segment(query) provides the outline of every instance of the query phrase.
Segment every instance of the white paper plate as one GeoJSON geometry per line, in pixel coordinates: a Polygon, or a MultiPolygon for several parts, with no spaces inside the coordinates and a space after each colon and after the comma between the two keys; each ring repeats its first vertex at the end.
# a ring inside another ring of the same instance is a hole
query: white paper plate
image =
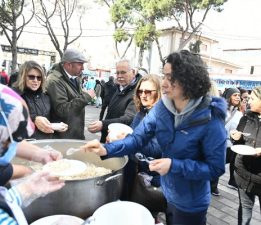
{"type": "Polygon", "coordinates": [[[117,140],[117,135],[118,135],[122,133],[128,134],[132,134],[133,133],[133,129],[129,126],[125,124],[119,123],[110,123],[108,127],[109,132],[108,136],[109,134],[109,139],[112,140],[117,140]]]}
{"type": "Polygon", "coordinates": [[[244,145],[233,145],[231,148],[231,150],[239,154],[244,155],[255,155],[257,153],[255,148],[254,148],[250,146],[244,145]]]}
{"type": "Polygon", "coordinates": [[[53,130],[62,130],[66,127],[61,123],[51,123],[51,126],[53,130]]]}
{"type": "Polygon", "coordinates": [[[50,216],[44,217],[35,221],[29,225],[79,225],[83,224],[84,220],[78,217],[67,215],[52,215],[54,216],[50,216]]]}
{"type": "Polygon", "coordinates": [[[59,160],[51,162],[48,163],[43,166],[43,170],[46,171],[50,172],[52,175],[61,177],[66,176],[74,176],[84,172],[87,168],[87,165],[83,162],[78,160],[62,159],[60,160],[59,160]],[[59,168],[59,163],[62,166],[60,167],[59,168]]]}

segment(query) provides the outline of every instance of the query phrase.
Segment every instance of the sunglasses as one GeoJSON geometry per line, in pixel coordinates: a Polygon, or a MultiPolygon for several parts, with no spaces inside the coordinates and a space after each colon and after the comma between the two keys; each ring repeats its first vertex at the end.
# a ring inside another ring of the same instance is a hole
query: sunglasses
{"type": "Polygon", "coordinates": [[[37,79],[37,81],[41,81],[42,79],[42,77],[40,76],[31,75],[27,75],[27,76],[29,80],[33,80],[37,79]]]}
{"type": "Polygon", "coordinates": [[[151,95],[153,91],[157,91],[155,90],[145,90],[147,89],[143,90],[139,89],[138,91],[137,89],[137,93],[140,97],[141,96],[143,92],[146,96],[150,96],[151,95]]]}

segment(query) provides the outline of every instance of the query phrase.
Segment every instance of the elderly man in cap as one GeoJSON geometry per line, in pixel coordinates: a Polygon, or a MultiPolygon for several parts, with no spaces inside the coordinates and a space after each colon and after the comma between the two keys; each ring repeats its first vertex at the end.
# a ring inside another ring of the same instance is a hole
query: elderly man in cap
{"type": "Polygon", "coordinates": [[[83,65],[87,61],[83,54],[77,50],[71,49],[67,49],[64,53],[60,63],[55,65],[52,70],[48,76],[47,83],[47,92],[50,96],[52,109],[52,117],[53,121],[63,121],[68,125],[68,129],[66,132],[58,134],[58,138],[76,139],[80,139],[84,140],[85,111],[85,107],[91,100],[95,96],[91,96],[87,93],[82,90],[80,77],[84,68],[83,65]]]}

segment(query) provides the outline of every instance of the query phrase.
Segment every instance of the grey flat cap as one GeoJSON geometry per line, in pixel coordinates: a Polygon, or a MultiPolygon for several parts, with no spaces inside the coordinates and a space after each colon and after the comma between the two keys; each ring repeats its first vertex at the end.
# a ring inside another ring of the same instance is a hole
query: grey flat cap
{"type": "Polygon", "coordinates": [[[87,60],[83,54],[77,50],[73,49],[67,49],[64,53],[62,58],[61,61],[62,62],[78,62],[83,63],[87,62],[87,60]]]}

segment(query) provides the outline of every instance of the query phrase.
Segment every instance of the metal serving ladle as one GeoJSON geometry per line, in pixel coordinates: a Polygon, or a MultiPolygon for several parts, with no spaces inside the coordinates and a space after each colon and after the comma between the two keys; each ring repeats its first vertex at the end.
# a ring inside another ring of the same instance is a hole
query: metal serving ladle
{"type": "Polygon", "coordinates": [[[143,154],[139,152],[135,154],[136,159],[138,159],[140,161],[144,161],[149,164],[150,164],[151,161],[155,159],[152,157],[147,157],[143,154]]]}

